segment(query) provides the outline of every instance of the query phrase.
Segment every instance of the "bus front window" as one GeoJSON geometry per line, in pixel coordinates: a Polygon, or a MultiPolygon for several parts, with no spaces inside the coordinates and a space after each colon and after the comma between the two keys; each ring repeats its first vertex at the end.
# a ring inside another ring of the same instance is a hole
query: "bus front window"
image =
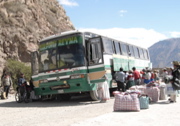
{"type": "Polygon", "coordinates": [[[82,44],[78,44],[78,43],[76,44],[67,45],[63,46],[59,46],[58,49],[57,56],[57,60],[58,68],[69,68],[81,66],[85,64],[84,59],[84,49],[82,44]]]}
{"type": "Polygon", "coordinates": [[[40,60],[39,69],[40,71],[44,71],[52,69],[55,69],[56,67],[56,49],[50,49],[48,50],[40,51],[40,60]]]}

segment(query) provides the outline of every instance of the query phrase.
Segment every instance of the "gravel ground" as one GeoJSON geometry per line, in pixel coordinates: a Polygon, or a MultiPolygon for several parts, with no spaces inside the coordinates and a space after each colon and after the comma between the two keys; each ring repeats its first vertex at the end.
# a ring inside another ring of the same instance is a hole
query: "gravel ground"
{"type": "Polygon", "coordinates": [[[9,99],[5,100],[0,100],[0,113],[1,117],[0,126],[93,126],[113,126],[117,125],[130,126],[164,126],[162,125],[169,126],[180,126],[180,108],[179,110],[180,104],[180,97],[177,98],[178,103],[173,103],[169,104],[165,101],[160,101],[154,104],[151,104],[149,109],[143,110],[139,112],[113,112],[113,106],[114,100],[113,96],[107,103],[100,103],[96,101],[91,101],[90,97],[88,96],[73,97],[71,101],[66,102],[62,101],[39,101],[27,103],[16,103],[13,95],[10,95],[9,99]]]}

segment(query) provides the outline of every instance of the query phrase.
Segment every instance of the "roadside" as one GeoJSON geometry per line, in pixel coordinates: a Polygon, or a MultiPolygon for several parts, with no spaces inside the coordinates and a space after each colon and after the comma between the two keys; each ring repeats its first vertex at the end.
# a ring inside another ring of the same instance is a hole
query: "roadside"
{"type": "Polygon", "coordinates": [[[179,116],[180,118],[180,108],[179,110],[180,102],[180,97],[177,98],[178,103],[173,103],[169,104],[165,101],[160,101],[154,104],[151,104],[149,109],[143,110],[139,112],[113,112],[114,96],[106,103],[100,103],[96,101],[91,101],[90,96],[81,96],[75,97],[70,101],[67,102],[63,101],[45,101],[43,102],[39,101],[28,103],[16,103],[13,95],[10,95],[9,99],[5,100],[0,100],[0,110],[1,118],[0,125],[5,126],[25,126],[23,125],[30,126],[71,126],[112,126],[118,125],[129,126],[163,126],[161,125],[170,126],[180,126],[179,116]]]}

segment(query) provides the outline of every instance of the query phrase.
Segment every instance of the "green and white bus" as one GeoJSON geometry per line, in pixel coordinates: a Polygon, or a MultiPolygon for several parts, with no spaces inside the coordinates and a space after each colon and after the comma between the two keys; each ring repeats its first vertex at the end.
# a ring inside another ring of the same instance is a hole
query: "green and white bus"
{"type": "Polygon", "coordinates": [[[117,84],[113,80],[113,76],[116,71],[118,71],[121,66],[126,72],[134,67],[140,70],[146,67],[152,68],[149,56],[148,50],[137,46],[120,41],[114,39],[89,32],[71,31],[48,37],[40,41],[38,51],[32,53],[32,69],[33,73],[32,77],[35,93],[37,95],[43,96],[52,95],[56,95],[60,96],[65,100],[70,99],[73,94],[80,93],[84,93],[88,92],[93,100],[98,100],[97,84],[105,81],[104,75],[108,76],[108,83],[110,88],[116,88],[117,84]]]}

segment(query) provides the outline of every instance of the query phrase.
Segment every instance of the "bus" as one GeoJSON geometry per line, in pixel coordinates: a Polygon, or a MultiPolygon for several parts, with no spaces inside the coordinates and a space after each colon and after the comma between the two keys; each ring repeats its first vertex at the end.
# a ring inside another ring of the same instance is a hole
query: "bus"
{"type": "Polygon", "coordinates": [[[149,53],[147,49],[134,45],[104,36],[90,32],[69,31],[42,39],[39,43],[39,47],[38,51],[32,52],[32,80],[34,87],[35,94],[41,96],[52,96],[54,95],[60,97],[65,100],[69,100],[74,94],[81,93],[90,93],[92,100],[98,100],[97,85],[98,83],[106,81],[104,75],[106,74],[108,84],[110,89],[117,87],[117,83],[114,80],[114,73],[118,71],[121,66],[124,70],[124,71],[128,71],[132,69],[132,67],[136,67],[137,70],[141,70],[146,67],[152,68],[150,60],[149,53]]]}

